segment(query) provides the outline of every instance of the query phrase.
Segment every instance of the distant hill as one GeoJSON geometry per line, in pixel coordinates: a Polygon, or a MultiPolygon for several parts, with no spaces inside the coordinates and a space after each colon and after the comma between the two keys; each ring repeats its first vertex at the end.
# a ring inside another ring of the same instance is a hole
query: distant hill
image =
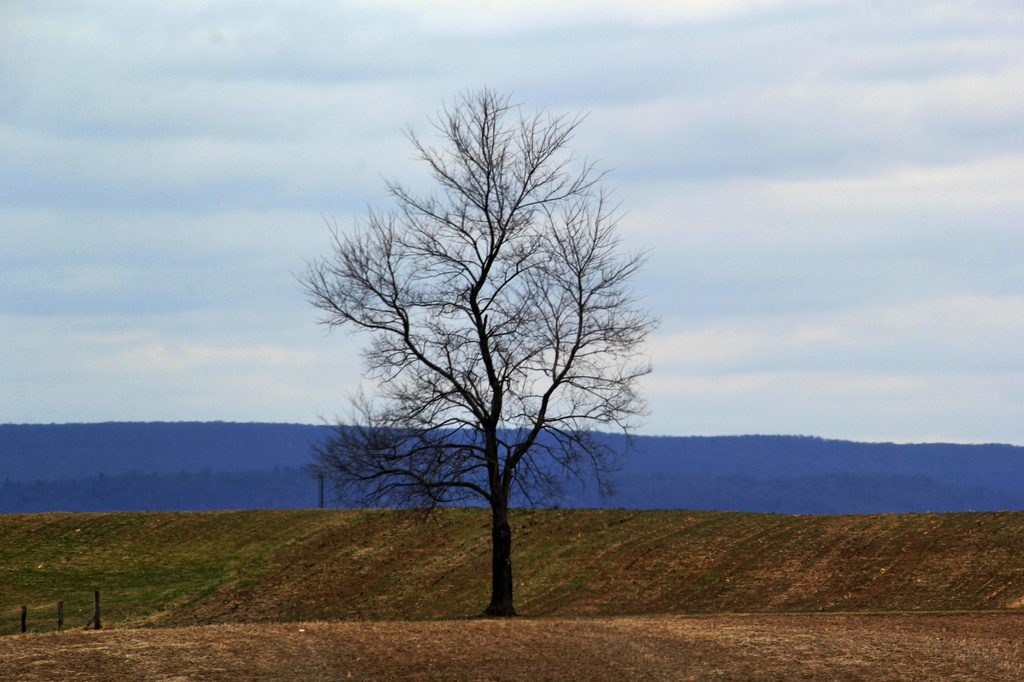
{"type": "Polygon", "coordinates": [[[217,471],[271,470],[276,467],[301,467],[308,461],[311,445],[329,433],[328,427],[291,424],[206,422],[111,422],[107,423],[37,424],[0,424],[0,480],[24,481],[70,479],[92,476],[132,473],[177,473],[183,471],[217,471]]]}
{"type": "MultiPolygon", "coordinates": [[[[996,444],[975,445],[866,443],[798,436],[752,436],[728,437],[646,437],[637,439],[637,452],[627,460],[617,479],[621,506],[640,508],[687,508],[789,513],[856,513],[1024,509],[1024,447],[996,444]]],[[[589,492],[572,497],[566,506],[592,506],[598,498],[589,492]]]]}
{"type": "MultiPolygon", "coordinates": [[[[639,437],[615,479],[619,495],[603,501],[591,485],[572,483],[553,506],[729,510],[789,513],[858,513],[1024,509],[1024,447],[994,444],[983,445],[862,443],[800,436],[750,436],[728,437],[639,437]]],[[[179,422],[30,425],[0,425],[0,512],[136,510],[180,510],[315,507],[318,501],[317,483],[305,471],[312,445],[328,435],[328,427],[295,424],[179,422]]],[[[613,447],[625,446],[622,436],[605,435],[613,447]]]]}

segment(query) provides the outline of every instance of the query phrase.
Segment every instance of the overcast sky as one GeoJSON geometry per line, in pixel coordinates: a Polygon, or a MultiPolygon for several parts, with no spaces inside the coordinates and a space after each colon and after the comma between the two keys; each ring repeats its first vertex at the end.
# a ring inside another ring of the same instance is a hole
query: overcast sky
{"type": "Polygon", "coordinates": [[[579,154],[598,161],[625,212],[620,226],[628,244],[654,250],[636,288],[663,323],[649,345],[655,369],[645,384],[651,413],[643,433],[668,435],[795,434],[878,441],[1024,442],[1024,4],[1017,0],[788,0],[538,1],[150,2],[3,0],[0,4],[0,422],[211,420],[315,423],[345,411],[345,398],[359,385],[361,336],[325,335],[293,275],[331,246],[323,215],[345,228],[369,207],[387,208],[383,177],[418,185],[427,179],[402,132],[407,125],[429,136],[428,117],[465,90],[487,86],[512,94],[528,110],[590,114],[572,145],[579,154]]]}

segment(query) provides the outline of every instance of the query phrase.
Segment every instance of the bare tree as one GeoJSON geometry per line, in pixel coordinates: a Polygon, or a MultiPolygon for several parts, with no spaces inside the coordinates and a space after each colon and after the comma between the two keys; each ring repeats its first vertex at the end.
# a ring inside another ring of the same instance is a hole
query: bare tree
{"type": "Polygon", "coordinates": [[[567,147],[583,116],[526,115],[506,97],[487,89],[463,95],[433,123],[444,142],[442,149],[428,146],[410,130],[407,136],[439,187],[438,193],[422,197],[395,181],[386,185],[397,207],[391,212],[370,211],[351,234],[334,230],[333,253],[309,263],[301,281],[323,324],[368,333],[370,342],[362,354],[368,377],[376,384],[376,396],[354,398],[350,425],[339,424],[332,439],[316,451],[317,468],[331,478],[341,498],[369,504],[431,506],[485,500],[492,511],[492,596],[487,615],[514,615],[509,502],[535,504],[552,500],[568,477],[595,478],[603,493],[611,491],[606,474],[617,468],[619,455],[594,430],[611,428],[629,434],[646,411],[636,384],[651,368],[638,349],[657,322],[639,307],[628,282],[647,257],[642,253],[622,253],[616,231],[616,212],[592,164],[576,160],[567,147]]]}

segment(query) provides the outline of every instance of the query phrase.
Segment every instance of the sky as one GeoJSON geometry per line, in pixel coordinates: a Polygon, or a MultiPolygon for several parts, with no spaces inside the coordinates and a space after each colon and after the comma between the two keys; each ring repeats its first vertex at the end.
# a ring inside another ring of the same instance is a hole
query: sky
{"type": "Polygon", "coordinates": [[[211,420],[316,423],[341,415],[360,382],[362,337],[325,333],[295,277],[331,247],[329,221],[347,230],[370,208],[389,208],[385,178],[428,189],[429,179],[403,132],[410,127],[429,140],[429,119],[460,94],[486,86],[511,95],[526,110],[589,115],[571,144],[578,155],[597,162],[622,209],[620,229],[627,248],[649,248],[652,256],[634,286],[661,325],[647,346],[655,370],[642,384],[651,413],[640,433],[664,435],[797,434],[870,441],[1024,442],[1024,4],[1017,0],[521,0],[357,0],[333,2],[177,1],[150,2],[7,0],[0,2],[0,423],[211,420]]]}

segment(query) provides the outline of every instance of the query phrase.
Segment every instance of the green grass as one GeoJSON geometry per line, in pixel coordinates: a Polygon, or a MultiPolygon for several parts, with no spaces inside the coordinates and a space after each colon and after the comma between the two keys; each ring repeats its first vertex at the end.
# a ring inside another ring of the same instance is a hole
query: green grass
{"type": "MultiPolygon", "coordinates": [[[[65,628],[82,627],[91,618],[93,589],[101,592],[104,627],[257,621],[463,618],[479,614],[488,599],[490,557],[488,515],[484,509],[445,510],[426,518],[412,511],[284,510],[218,512],[0,515],[0,635],[18,631],[21,605],[28,605],[30,631],[55,630],[57,601],[65,601],[65,628]]],[[[1024,602],[1024,512],[847,516],[799,516],[675,511],[581,510],[517,510],[512,515],[517,609],[523,614],[562,617],[696,612],[933,611],[1017,608],[1024,602]]]]}
{"type": "Polygon", "coordinates": [[[310,518],[297,511],[279,515],[247,511],[202,513],[45,514],[0,516],[0,581],[4,586],[0,633],[12,633],[11,612],[20,619],[20,604],[27,605],[29,630],[49,630],[56,627],[56,603],[64,600],[66,626],[83,626],[93,615],[93,590],[100,590],[103,622],[110,624],[143,624],[164,613],[189,606],[225,586],[254,581],[272,567],[264,559],[295,541],[296,531],[309,531],[310,518]]]}

